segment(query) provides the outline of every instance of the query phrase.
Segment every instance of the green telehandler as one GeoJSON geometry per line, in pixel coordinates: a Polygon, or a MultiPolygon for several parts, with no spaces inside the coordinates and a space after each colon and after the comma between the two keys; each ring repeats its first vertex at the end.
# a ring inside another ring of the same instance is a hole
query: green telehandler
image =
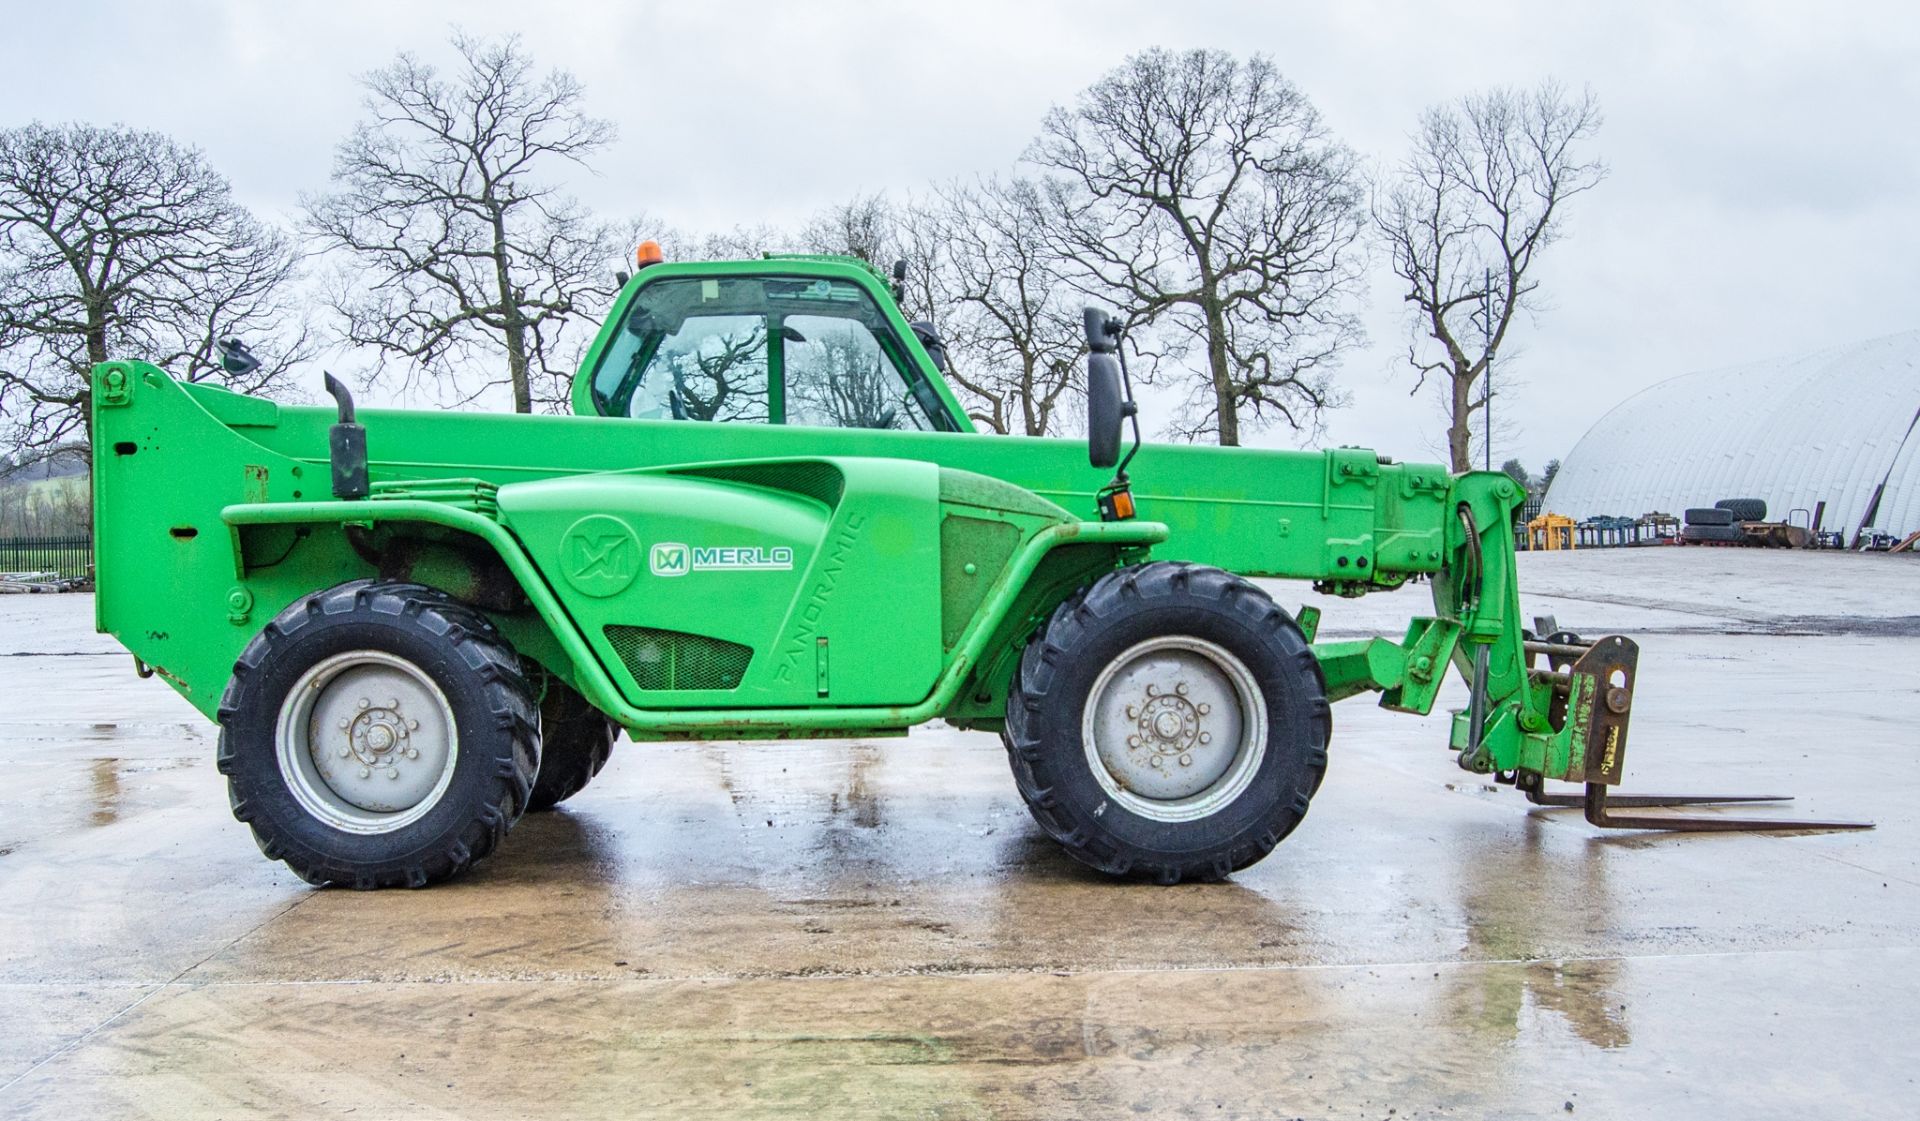
{"type": "Polygon", "coordinates": [[[1002,735],[1020,795],[1047,834],[1095,869],[1167,883],[1222,878],[1263,858],[1302,821],[1327,765],[1332,702],[1370,692],[1389,710],[1429,713],[1450,667],[1468,682],[1471,701],[1450,726],[1459,766],[1513,784],[1539,805],[1581,805],[1596,826],[1825,829],[1846,823],[1618,815],[1614,807],[1739,799],[1618,798],[1638,652],[1627,638],[1529,632],[1520,622],[1512,523],[1522,492],[1505,474],[1448,471],[1348,448],[1309,452],[1141,444],[1115,323],[1088,310],[1087,441],[980,436],[944,380],[944,349],[928,326],[906,322],[883,275],[851,258],[773,257],[755,261],[646,264],[627,281],[577,373],[570,417],[356,410],[347,389],[327,378],[337,408],[294,407],[175,379],[141,361],[104,362],[92,372],[98,625],[220,727],[218,765],[263,851],[314,883],[423,886],[457,874],[495,849],[522,812],[553,807],[595,776],[623,728],[633,741],[894,736],[931,719],[1002,735]],[[1433,607],[1398,636],[1316,643],[1317,611],[1288,613],[1247,577],[1292,578],[1345,597],[1430,581],[1433,607]],[[1550,793],[1547,779],[1585,783],[1584,793],[1550,793]]]}

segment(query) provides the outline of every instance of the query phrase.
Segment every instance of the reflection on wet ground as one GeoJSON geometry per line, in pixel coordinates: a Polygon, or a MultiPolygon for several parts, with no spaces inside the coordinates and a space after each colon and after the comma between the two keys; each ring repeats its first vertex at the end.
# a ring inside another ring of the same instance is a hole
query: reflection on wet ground
{"type": "Polygon", "coordinates": [[[423,892],[314,891],[266,860],[228,814],[208,731],[156,683],[127,679],[122,658],[0,659],[0,692],[39,697],[34,720],[0,713],[0,1007],[0,1115],[213,1117],[256,1114],[412,1116],[1039,1117],[1088,1116],[1331,1117],[1528,1116],[1909,1117],[1913,1074],[1884,1058],[1918,1048],[1920,849],[1909,768],[1886,768],[1887,719],[1920,724],[1920,669],[1901,639],[1747,634],[1669,636],[1647,644],[1631,778],[1645,788],[1790,789],[1803,800],[1781,814],[1874,816],[1876,833],[1784,836],[1596,836],[1573,811],[1543,811],[1452,767],[1442,725],[1350,703],[1337,710],[1334,766],[1306,824],[1267,861],[1226,883],[1161,889],[1106,881],[1060,855],[1018,804],[996,739],[931,728],[904,740],[620,747],[608,771],[565,809],[523,820],[499,855],[464,880],[423,892]]]}
{"type": "Polygon", "coordinates": [[[1544,932],[1558,920],[1554,913],[1558,900],[1573,895],[1600,914],[1614,911],[1607,883],[1608,865],[1604,860],[1586,860],[1562,869],[1543,853],[1539,828],[1529,828],[1520,844],[1474,862],[1472,879],[1461,886],[1461,918],[1466,930],[1469,959],[1525,963],[1519,970],[1461,972],[1459,987],[1450,989],[1447,1007],[1456,1023],[1473,1024],[1494,1043],[1510,1043],[1518,1038],[1528,1017],[1545,1012],[1559,1017],[1578,1038],[1597,1048],[1618,1048],[1631,1042],[1626,1012],[1617,988],[1623,962],[1609,957],[1529,961],[1544,932]]]}
{"type": "Polygon", "coordinates": [[[94,761],[91,767],[91,796],[92,808],[88,817],[89,824],[97,826],[109,825],[118,820],[118,804],[120,793],[118,759],[102,758],[94,761]]]}

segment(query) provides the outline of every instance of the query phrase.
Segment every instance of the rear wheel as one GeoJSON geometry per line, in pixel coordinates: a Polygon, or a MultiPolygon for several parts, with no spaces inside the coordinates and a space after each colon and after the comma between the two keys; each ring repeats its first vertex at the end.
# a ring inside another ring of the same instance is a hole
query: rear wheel
{"type": "Polygon", "coordinates": [[[1155,562],[1109,575],[1058,608],[1025,650],[1010,697],[1004,737],[1021,794],[1041,827],[1078,859],[1103,871],[1173,883],[1186,879],[1217,879],[1260,860],[1300,823],[1324,772],[1331,717],[1317,661],[1292,619],[1255,586],[1216,568],[1155,562]]]}
{"type": "Polygon", "coordinates": [[[220,705],[219,769],[228,776],[233,814],[251,827],[262,850],[311,882],[358,887],[421,886],[458,874],[493,850],[527,804],[540,753],[537,715],[516,655],[485,617],[422,585],[357,581],[301,598],[267,625],[244,650],[220,705]]]}
{"type": "Polygon", "coordinates": [[[550,680],[541,703],[541,764],[528,807],[529,813],[549,810],[585,788],[607,763],[620,728],[575,690],[557,679],[550,680]]]}

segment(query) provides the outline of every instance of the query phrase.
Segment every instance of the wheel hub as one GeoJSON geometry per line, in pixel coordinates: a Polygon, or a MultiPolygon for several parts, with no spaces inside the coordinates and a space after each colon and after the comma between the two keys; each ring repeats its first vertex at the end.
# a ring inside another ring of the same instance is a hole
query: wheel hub
{"type": "Polygon", "coordinates": [[[369,765],[385,765],[388,756],[402,749],[407,735],[407,729],[396,698],[388,708],[370,708],[351,720],[347,734],[348,743],[354,754],[369,765]]]}
{"type": "Polygon", "coordinates": [[[1137,734],[1129,737],[1129,747],[1139,752],[1150,767],[1161,769],[1171,766],[1190,767],[1194,764],[1194,749],[1212,743],[1212,734],[1203,729],[1204,719],[1211,710],[1210,704],[1189,701],[1189,683],[1180,680],[1171,693],[1162,692],[1159,683],[1148,683],[1143,704],[1127,706],[1127,716],[1136,718],[1137,734]]]}
{"type": "Polygon", "coordinates": [[[282,711],[279,748],[282,772],[295,796],[312,815],[346,832],[388,832],[419,818],[432,808],[450,781],[457,752],[453,719],[445,697],[431,679],[411,663],[383,652],[367,650],[335,656],[310,669],[292,691],[282,711]]]}
{"type": "Polygon", "coordinates": [[[1136,813],[1163,820],[1186,820],[1211,813],[1239,795],[1255,770],[1265,749],[1265,705],[1248,669],[1233,654],[1212,643],[1186,636],[1170,636],[1141,643],[1120,656],[1104,670],[1089,696],[1083,730],[1097,780],[1136,813]]]}

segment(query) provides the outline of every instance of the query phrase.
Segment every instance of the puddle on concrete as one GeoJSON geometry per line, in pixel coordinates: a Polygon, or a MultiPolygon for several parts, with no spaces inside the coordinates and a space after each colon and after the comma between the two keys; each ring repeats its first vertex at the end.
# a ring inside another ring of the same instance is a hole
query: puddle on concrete
{"type": "Polygon", "coordinates": [[[89,768],[91,807],[87,822],[94,826],[112,825],[119,817],[119,806],[122,796],[122,789],[118,758],[97,758],[89,768]]]}
{"type": "MultiPolygon", "coordinates": [[[[1459,897],[1467,938],[1464,956],[1469,960],[1522,961],[1540,956],[1541,948],[1565,929],[1567,907],[1601,918],[1612,914],[1615,904],[1608,886],[1608,861],[1605,857],[1571,860],[1549,858],[1537,830],[1530,830],[1522,847],[1490,854],[1459,897]]],[[[1521,969],[1461,969],[1446,1001],[1450,1013],[1505,1044],[1542,1028],[1541,1013],[1559,1019],[1579,1040],[1605,1051],[1628,1046],[1632,1038],[1625,1005],[1619,994],[1621,961],[1609,958],[1532,961],[1521,969]]]]}
{"type": "Polygon", "coordinates": [[[155,759],[125,759],[117,757],[99,757],[88,763],[88,792],[85,821],[89,826],[100,827],[111,825],[120,820],[124,804],[130,792],[129,776],[179,770],[199,765],[204,761],[191,757],[178,757],[155,759]]]}

